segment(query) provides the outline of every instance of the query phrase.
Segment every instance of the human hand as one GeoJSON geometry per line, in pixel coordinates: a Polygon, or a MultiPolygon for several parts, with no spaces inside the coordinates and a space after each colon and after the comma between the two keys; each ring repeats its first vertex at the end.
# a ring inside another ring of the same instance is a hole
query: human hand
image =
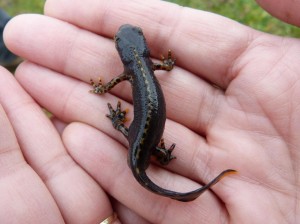
{"type": "Polygon", "coordinates": [[[99,223],[112,213],[111,205],[105,193],[99,186],[68,154],[58,132],[61,126],[59,121],[54,120],[57,130],[52,124],[36,102],[23,90],[12,75],[2,67],[0,67],[0,175],[0,217],[1,223],[99,223]]]}
{"type": "MultiPolygon", "coordinates": [[[[220,16],[205,12],[181,8],[165,2],[153,1],[119,1],[115,3],[91,0],[85,4],[66,1],[46,1],[45,14],[51,17],[27,15],[16,18],[8,25],[5,35],[9,49],[29,60],[21,65],[16,72],[16,78],[23,87],[37,102],[55,115],[55,124],[61,135],[68,154],[60,147],[57,154],[63,153],[74,163],[76,168],[89,181],[72,178],[64,180],[64,185],[74,186],[79,182],[86,190],[91,184],[98,190],[91,190],[88,199],[96,197],[94,207],[82,204],[83,196],[74,198],[72,191],[58,182],[47,186],[63,217],[87,215],[77,212],[94,209],[89,216],[105,214],[102,210],[111,211],[101,188],[115,199],[114,208],[124,223],[133,223],[132,218],[154,223],[272,223],[295,222],[299,213],[297,195],[298,191],[299,155],[297,149],[300,143],[296,136],[299,131],[297,112],[300,94],[297,90],[299,41],[295,39],[278,37],[258,32],[220,16]],[[226,177],[207,192],[193,202],[183,203],[152,194],[144,189],[134,180],[126,163],[126,140],[114,130],[106,117],[107,103],[117,101],[116,97],[130,103],[131,97],[130,85],[123,84],[104,96],[89,95],[89,79],[101,76],[105,83],[123,71],[111,38],[122,23],[130,23],[142,27],[154,58],[158,58],[169,49],[175,54],[177,65],[168,75],[156,72],[164,91],[167,104],[168,118],[164,135],[167,144],[176,143],[174,154],[178,158],[163,170],[151,165],[147,173],[158,185],[168,189],[185,192],[200,187],[197,183],[208,182],[222,170],[229,168],[238,170],[239,174],[226,177]],[[56,195],[51,188],[60,188],[65,190],[56,195]]],[[[51,173],[52,178],[65,173],[66,162],[60,162],[59,156],[46,155],[54,164],[45,163],[35,156],[36,151],[47,152],[54,147],[44,143],[36,133],[31,133],[32,141],[29,145],[38,149],[22,147],[23,153],[30,166],[43,179],[45,170],[51,173]]],[[[2,84],[0,95],[7,94],[0,99],[10,117],[13,127],[22,125],[26,131],[34,122],[28,124],[12,121],[11,117],[21,117],[22,113],[10,104],[10,95],[24,95],[15,90],[8,93],[9,86],[2,84]]],[[[61,140],[50,124],[36,127],[51,127],[53,133],[45,136],[51,144],[52,138],[61,140]]],[[[27,141],[28,134],[25,130],[25,137],[17,133],[20,144],[27,141]]],[[[22,106],[29,111],[37,111],[26,107],[22,106]]]]}

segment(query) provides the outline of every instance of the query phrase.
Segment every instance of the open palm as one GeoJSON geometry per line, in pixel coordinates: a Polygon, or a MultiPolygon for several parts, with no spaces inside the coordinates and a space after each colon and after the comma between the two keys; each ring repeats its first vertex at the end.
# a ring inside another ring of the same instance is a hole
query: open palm
{"type": "MultiPolygon", "coordinates": [[[[299,109],[300,101],[299,66],[300,44],[299,40],[274,36],[255,31],[223,17],[201,11],[186,9],[165,2],[153,1],[121,1],[113,2],[91,0],[87,3],[51,0],[46,2],[45,13],[48,17],[37,15],[25,15],[15,18],[7,27],[5,37],[8,46],[12,51],[28,60],[20,65],[16,73],[16,78],[23,88],[13,78],[2,71],[0,85],[0,102],[6,112],[14,130],[22,153],[26,160],[18,154],[18,160],[11,159],[11,168],[23,163],[20,176],[26,177],[26,187],[22,181],[12,181],[12,185],[21,182],[22,192],[14,203],[22,201],[33,214],[43,214],[51,208],[52,216],[34,216],[36,222],[43,220],[43,223],[97,223],[112,214],[112,206],[124,223],[296,223],[299,215],[299,172],[300,122],[299,109]],[[97,79],[100,75],[104,83],[122,72],[123,68],[112,40],[114,34],[123,22],[140,26],[143,30],[153,57],[158,59],[170,49],[176,58],[176,67],[170,72],[156,72],[165,94],[168,118],[164,135],[167,146],[176,143],[174,154],[177,158],[163,169],[153,164],[147,171],[153,181],[164,188],[184,192],[198,188],[200,183],[207,183],[222,171],[229,168],[238,170],[238,174],[228,176],[195,201],[184,203],[155,195],[141,187],[134,179],[126,163],[127,140],[114,129],[107,118],[107,102],[115,104],[119,98],[129,110],[132,119],[131,89],[129,84],[123,83],[105,95],[99,96],[88,93],[91,88],[88,83],[90,78],[97,79]],[[54,127],[38,108],[38,104],[50,111],[55,116],[54,127]],[[40,192],[36,196],[39,200],[38,207],[33,192],[40,192]]],[[[2,148],[16,148],[15,143],[4,147],[2,139],[2,148]]],[[[10,131],[4,139],[14,138],[10,131]]],[[[1,218],[7,215],[0,212],[1,218]]],[[[1,207],[6,205],[0,202],[1,207]]]]}

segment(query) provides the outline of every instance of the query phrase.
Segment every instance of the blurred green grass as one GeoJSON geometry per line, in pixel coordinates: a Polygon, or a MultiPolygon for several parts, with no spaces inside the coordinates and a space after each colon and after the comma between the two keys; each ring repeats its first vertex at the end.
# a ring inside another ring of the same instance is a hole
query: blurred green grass
{"type": "MultiPolygon", "coordinates": [[[[271,16],[266,12],[259,7],[254,0],[166,0],[181,5],[199,9],[216,13],[222,15],[259,30],[270,33],[285,36],[300,37],[300,29],[294,26],[286,24],[282,22],[271,16]]],[[[11,16],[23,13],[42,13],[45,0],[0,0],[0,7],[5,9],[11,16]]]]}
{"type": "Polygon", "coordinates": [[[27,13],[43,13],[43,8],[45,1],[46,0],[0,0],[0,8],[4,9],[9,15],[14,16],[18,14],[27,13]]]}
{"type": "MultiPolygon", "coordinates": [[[[284,36],[300,37],[300,29],[292,25],[287,24],[273,17],[265,11],[253,0],[167,0],[170,2],[176,3],[183,6],[186,6],[212,12],[225,16],[241,23],[249,26],[255,29],[263,31],[269,33],[284,36]]],[[[273,2],[276,4],[276,1],[273,2]]]]}

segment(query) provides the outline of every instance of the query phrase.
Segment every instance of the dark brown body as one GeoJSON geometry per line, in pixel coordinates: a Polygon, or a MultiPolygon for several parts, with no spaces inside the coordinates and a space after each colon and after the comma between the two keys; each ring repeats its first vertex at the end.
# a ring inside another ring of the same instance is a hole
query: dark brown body
{"type": "Polygon", "coordinates": [[[145,188],[157,194],[181,201],[190,201],[195,199],[206,190],[216,183],[226,174],[235,170],[225,170],[209,183],[201,188],[191,192],[181,193],[168,190],[160,187],[153,183],[147,176],[145,171],[149,165],[151,156],[155,154],[161,164],[166,165],[174,158],[171,153],[175,145],[173,144],[170,149],[166,149],[163,143],[159,146],[163,133],[166,119],[166,111],[163,93],[153,71],[159,69],[172,70],[174,62],[169,51],[168,59],[161,64],[154,64],[150,58],[150,53],[141,29],[130,25],[122,25],[115,37],[115,44],[124,65],[124,72],[104,86],[101,82],[97,85],[92,82],[94,88],[93,92],[101,94],[106,92],[118,83],[124,80],[130,81],[132,88],[134,111],[134,119],[128,130],[124,124],[126,112],[120,110],[120,103],[118,103],[117,109],[114,111],[109,103],[110,115],[107,115],[112,121],[114,127],[118,130],[122,132],[129,142],[128,164],[136,180],[145,188]]]}

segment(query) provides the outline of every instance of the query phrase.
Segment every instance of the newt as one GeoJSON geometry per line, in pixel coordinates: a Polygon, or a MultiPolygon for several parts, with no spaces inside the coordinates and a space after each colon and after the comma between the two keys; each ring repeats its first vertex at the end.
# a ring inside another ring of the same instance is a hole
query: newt
{"type": "Polygon", "coordinates": [[[151,156],[156,157],[160,164],[166,165],[176,157],[171,154],[176,145],[173,144],[167,149],[162,138],[166,119],[166,106],[163,92],[159,83],[154,74],[154,70],[164,70],[169,71],[173,69],[175,62],[171,55],[171,51],[169,50],[167,58],[163,58],[162,63],[153,63],[150,57],[150,52],[141,28],[126,24],[121,26],[114,38],[116,48],[118,52],[124,67],[124,71],[105,85],[104,86],[99,78],[99,83],[95,83],[91,78],[91,84],[93,88],[91,92],[102,95],[119,83],[126,80],[131,83],[132,89],[134,112],[134,118],[129,128],[124,125],[126,118],[126,110],[122,111],[120,100],[115,110],[108,102],[109,114],[107,116],[111,121],[114,128],[122,133],[127,139],[129,143],[129,148],[127,160],[130,168],[136,180],[145,188],[150,191],[159,195],[182,201],[190,201],[195,199],[219,181],[223,176],[237,171],[230,169],[225,170],[207,184],[193,191],[182,193],[165,189],[152,182],[146,174],[146,170],[150,163],[151,156]]]}

